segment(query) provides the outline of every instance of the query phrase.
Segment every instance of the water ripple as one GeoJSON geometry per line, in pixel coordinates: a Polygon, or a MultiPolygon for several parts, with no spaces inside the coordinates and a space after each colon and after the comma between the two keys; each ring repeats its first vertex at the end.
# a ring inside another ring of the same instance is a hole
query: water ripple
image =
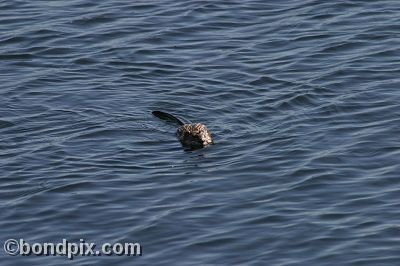
{"type": "MultiPolygon", "coordinates": [[[[286,0],[272,3],[255,0],[225,2],[189,1],[101,1],[74,0],[70,1],[0,1],[0,63],[2,82],[0,116],[1,203],[2,209],[0,239],[21,237],[33,242],[56,242],[83,238],[88,242],[141,242],[146,253],[140,258],[133,258],[138,265],[266,265],[397,265],[400,261],[397,248],[399,215],[399,132],[399,38],[398,2],[391,0],[377,2],[348,0],[336,2],[286,0]],[[198,151],[184,151],[175,135],[176,127],[158,120],[150,114],[155,109],[174,113],[186,121],[205,123],[214,135],[215,145],[198,151]]],[[[4,257],[4,265],[32,264],[32,259],[43,265],[68,264],[64,257],[4,257]]],[[[104,257],[78,257],[74,259],[79,264],[109,264],[104,257]]],[[[117,264],[132,265],[132,257],[115,257],[117,264]]]]}

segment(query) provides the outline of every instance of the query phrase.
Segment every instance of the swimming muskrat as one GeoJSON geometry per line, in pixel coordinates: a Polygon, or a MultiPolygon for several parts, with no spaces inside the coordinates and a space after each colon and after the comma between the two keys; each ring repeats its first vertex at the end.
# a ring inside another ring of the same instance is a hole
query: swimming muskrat
{"type": "Polygon", "coordinates": [[[170,114],[160,111],[153,111],[152,114],[160,119],[175,123],[179,126],[176,133],[178,138],[184,147],[194,150],[195,149],[199,149],[207,146],[213,143],[212,137],[210,132],[204,124],[198,123],[188,124],[184,124],[181,120],[170,114]]]}

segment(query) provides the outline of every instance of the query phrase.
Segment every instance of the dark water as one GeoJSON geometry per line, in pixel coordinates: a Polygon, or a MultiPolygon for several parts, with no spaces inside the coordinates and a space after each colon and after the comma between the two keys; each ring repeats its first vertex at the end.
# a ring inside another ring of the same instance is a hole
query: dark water
{"type": "Polygon", "coordinates": [[[69,1],[4,1],[0,3],[0,163],[0,234],[1,246],[7,238],[22,238],[31,243],[59,242],[64,238],[73,243],[82,238],[99,246],[106,242],[139,242],[143,248],[143,256],[77,257],[72,262],[61,256],[9,256],[2,250],[0,254],[1,265],[217,265],[400,265],[400,138],[400,1],[299,1],[114,1],[73,0],[69,1]],[[153,117],[150,112],[156,109],[168,111],[190,120],[204,122],[214,134],[216,145],[193,152],[184,151],[174,135],[175,128],[153,117]]]}

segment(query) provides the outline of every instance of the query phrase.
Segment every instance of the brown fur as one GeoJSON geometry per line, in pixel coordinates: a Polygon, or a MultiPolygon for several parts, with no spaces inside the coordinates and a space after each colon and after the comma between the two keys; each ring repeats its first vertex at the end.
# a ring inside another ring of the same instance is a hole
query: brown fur
{"type": "Polygon", "coordinates": [[[211,134],[209,130],[208,130],[206,126],[200,123],[197,123],[193,124],[185,124],[181,126],[177,129],[177,135],[182,145],[188,147],[192,149],[197,149],[205,147],[213,143],[211,134]]]}
{"type": "Polygon", "coordinates": [[[162,111],[153,111],[152,114],[157,117],[163,120],[170,122],[175,123],[179,126],[176,133],[177,133],[178,138],[184,147],[188,148],[193,150],[205,147],[213,143],[212,137],[210,132],[204,124],[199,123],[189,124],[185,124],[178,118],[170,114],[166,113],[162,111]]]}

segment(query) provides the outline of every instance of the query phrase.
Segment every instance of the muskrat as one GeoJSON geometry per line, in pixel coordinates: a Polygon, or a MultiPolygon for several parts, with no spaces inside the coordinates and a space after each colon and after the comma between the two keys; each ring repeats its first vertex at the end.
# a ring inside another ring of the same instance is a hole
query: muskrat
{"type": "Polygon", "coordinates": [[[198,123],[194,123],[186,124],[176,117],[170,114],[160,111],[153,111],[152,114],[157,117],[163,120],[171,122],[176,124],[179,126],[176,132],[178,138],[183,146],[192,150],[202,148],[207,146],[213,143],[212,137],[210,132],[204,124],[198,123]]]}

